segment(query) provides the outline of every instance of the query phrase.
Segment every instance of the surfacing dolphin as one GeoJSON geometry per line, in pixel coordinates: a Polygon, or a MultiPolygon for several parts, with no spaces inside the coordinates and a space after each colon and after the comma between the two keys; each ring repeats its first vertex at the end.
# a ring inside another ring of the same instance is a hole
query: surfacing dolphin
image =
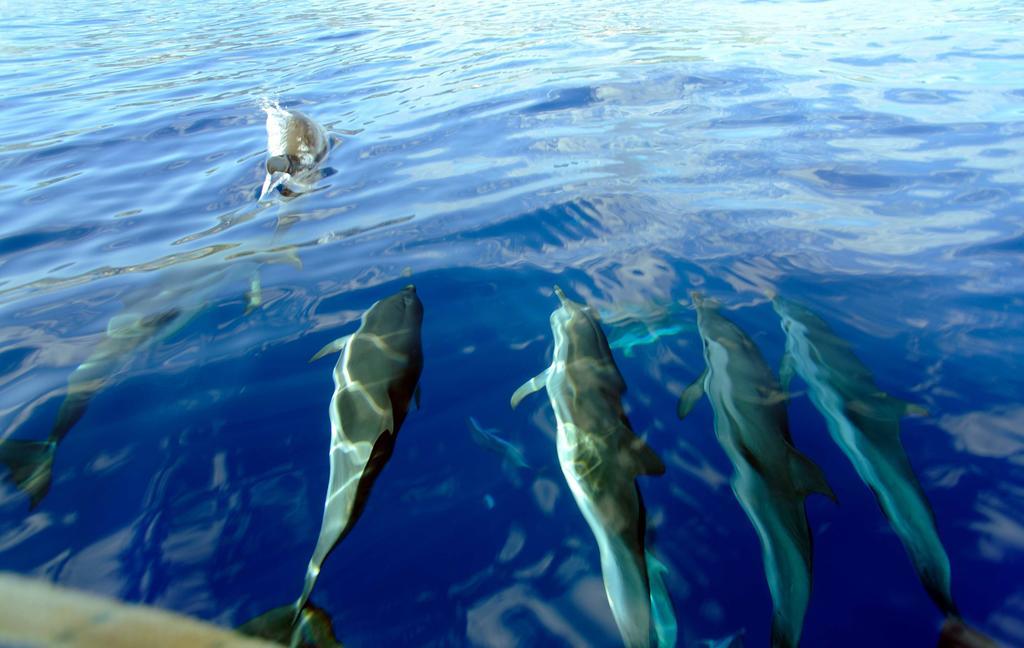
{"type": "MultiPolygon", "coordinates": [[[[605,336],[589,308],[568,299],[559,287],[554,287],[561,304],[551,315],[550,322],[555,341],[553,362],[546,370],[517,389],[510,400],[513,408],[527,395],[545,387],[557,421],[557,455],[566,481],[598,544],[606,593],[613,615],[625,644],[631,648],[650,646],[659,628],[674,627],[674,621],[652,618],[652,606],[656,614],[672,611],[669,601],[653,601],[645,542],[645,510],[635,479],[638,475],[661,475],[665,465],[643,440],[635,435],[623,410],[621,397],[627,388],[612,356],[605,336]]],[[[660,595],[668,597],[663,587],[660,595]]]]}
{"type": "Polygon", "coordinates": [[[421,337],[423,307],[413,286],[409,285],[395,294],[373,304],[364,314],[357,332],[329,343],[312,357],[311,362],[336,351],[341,354],[333,373],[335,388],[329,410],[331,424],[330,473],[321,530],[307,569],[302,593],[293,604],[277,608],[243,625],[240,630],[245,633],[285,641],[299,629],[324,560],[352,529],[362,513],[374,482],[391,456],[399,429],[405,419],[413,399],[419,400],[418,384],[423,364],[421,337]]]}
{"type": "Polygon", "coordinates": [[[812,539],[804,506],[805,497],[814,492],[836,499],[820,468],[793,446],[785,407],[787,397],[753,340],[716,308],[694,293],[693,299],[697,312],[698,329],[703,342],[706,367],[701,376],[684,391],[679,401],[678,414],[683,419],[703,395],[707,395],[713,409],[715,434],[735,469],[731,482],[733,492],[755,528],[761,543],[764,567],[773,603],[772,646],[793,648],[799,644],[803,622],[811,591],[812,557],[812,539]]]}
{"type": "Polygon", "coordinates": [[[257,270],[261,264],[282,261],[302,267],[294,252],[248,252],[243,258],[199,261],[192,266],[165,271],[157,290],[130,302],[124,311],[108,320],[106,334],[93,351],[69,376],[66,395],[59,409],[56,420],[46,440],[0,440],[0,463],[5,464],[15,485],[29,495],[31,509],[35,508],[48,492],[52,481],[52,468],[57,447],[85,413],[92,398],[115,378],[136,354],[174,335],[206,308],[219,288],[235,279],[248,279],[250,283],[247,299],[246,314],[261,303],[261,290],[257,270]]]}
{"type": "Polygon", "coordinates": [[[869,369],[857,358],[849,344],[837,335],[825,321],[804,307],[775,295],[772,300],[787,339],[781,374],[784,386],[797,373],[808,386],[810,399],[826,420],[830,435],[851,462],[861,478],[874,493],[881,508],[908,553],[922,583],[935,604],[947,615],[957,616],[957,611],[950,590],[950,563],[937,532],[932,511],[899,438],[899,419],[909,413],[924,413],[923,409],[887,394],[877,386],[869,369]]]}
{"type": "Polygon", "coordinates": [[[302,188],[318,179],[317,167],[327,156],[330,146],[329,135],[315,120],[296,110],[282,108],[275,104],[265,104],[268,157],[266,164],[266,176],[258,200],[262,200],[274,189],[282,185],[302,188]]]}

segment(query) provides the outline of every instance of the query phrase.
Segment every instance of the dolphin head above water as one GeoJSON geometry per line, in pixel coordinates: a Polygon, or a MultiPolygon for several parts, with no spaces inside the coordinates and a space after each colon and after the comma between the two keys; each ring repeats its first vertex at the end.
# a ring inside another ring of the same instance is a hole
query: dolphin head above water
{"type": "Polygon", "coordinates": [[[266,163],[266,175],[259,199],[261,200],[277,187],[301,176],[310,174],[327,155],[329,148],[329,139],[325,130],[311,118],[300,112],[273,105],[265,108],[267,116],[266,122],[268,159],[266,163]]]}

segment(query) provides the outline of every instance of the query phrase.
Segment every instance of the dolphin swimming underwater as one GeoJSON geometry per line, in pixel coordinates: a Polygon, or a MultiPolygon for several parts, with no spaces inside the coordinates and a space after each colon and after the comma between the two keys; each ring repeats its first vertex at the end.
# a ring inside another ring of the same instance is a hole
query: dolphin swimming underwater
{"type": "Polygon", "coordinates": [[[279,107],[275,104],[265,105],[268,155],[266,162],[266,176],[258,200],[262,200],[276,187],[293,183],[301,187],[318,179],[316,171],[318,166],[327,156],[330,146],[329,138],[322,126],[306,115],[298,111],[279,107]]]}
{"type": "Polygon", "coordinates": [[[60,407],[56,421],[47,439],[42,441],[8,439],[0,443],[0,461],[10,469],[10,477],[18,488],[24,490],[30,497],[30,509],[34,509],[48,493],[52,479],[52,468],[56,449],[77,421],[83,416],[90,401],[128,361],[133,352],[168,332],[181,327],[173,325],[182,318],[181,310],[170,306],[165,310],[143,315],[138,313],[123,313],[111,318],[104,338],[86,360],[75,369],[68,378],[67,394],[60,407]]]}
{"type": "Polygon", "coordinates": [[[470,416],[467,421],[473,440],[480,446],[495,453],[502,457],[502,469],[512,483],[518,486],[520,482],[518,471],[522,469],[529,469],[530,467],[520,447],[500,437],[496,428],[484,428],[474,417],[470,416]]]}
{"type": "Polygon", "coordinates": [[[797,373],[808,386],[810,399],[826,420],[830,435],[851,462],[861,478],[871,489],[890,524],[907,551],[921,581],[931,598],[944,614],[956,616],[958,612],[950,592],[950,563],[937,532],[932,511],[899,438],[899,419],[909,413],[924,413],[921,408],[888,395],[877,386],[868,368],[857,358],[849,344],[838,336],[825,321],[804,307],[775,295],[772,302],[787,338],[782,374],[784,386],[797,373]]]}
{"type": "MultiPolygon", "coordinates": [[[[283,260],[301,266],[293,252],[285,253],[247,253],[245,260],[219,261],[215,264],[203,263],[170,271],[160,279],[161,288],[129,302],[124,311],[110,318],[105,335],[92,352],[68,377],[66,395],[60,406],[56,420],[47,439],[42,441],[8,439],[0,442],[0,463],[6,465],[13,483],[29,495],[31,509],[35,508],[49,491],[55,454],[58,446],[77,422],[83,417],[92,398],[115,378],[136,354],[172,336],[183,328],[209,304],[216,289],[234,278],[251,278],[260,264],[283,260]]],[[[247,293],[247,313],[261,303],[259,278],[250,280],[250,289],[247,293]]]]}
{"type": "Polygon", "coordinates": [[[341,354],[333,373],[335,388],[329,410],[331,424],[330,473],[321,530],[307,570],[301,595],[293,604],[277,608],[243,625],[241,632],[279,640],[290,637],[310,605],[309,599],[325,559],[352,529],[362,513],[374,482],[392,455],[397,435],[414,398],[419,401],[419,380],[423,364],[421,337],[423,307],[413,286],[409,285],[395,294],[373,304],[364,314],[357,332],[329,343],[312,357],[311,362],[336,351],[341,354]]]}
{"type": "MultiPolygon", "coordinates": [[[[517,389],[510,400],[514,409],[525,396],[545,387],[557,421],[557,454],[565,479],[598,544],[606,595],[622,638],[629,648],[649,646],[660,628],[675,627],[674,620],[658,619],[657,614],[672,611],[669,600],[652,600],[651,582],[645,548],[645,509],[635,479],[638,475],[660,475],[666,471],[661,459],[633,432],[620,401],[626,387],[612,356],[605,336],[589,307],[569,300],[558,286],[554,286],[561,305],[551,315],[550,322],[555,341],[553,361],[549,368],[517,389]]],[[[667,598],[663,587],[657,591],[667,598]]]]}
{"type": "Polygon", "coordinates": [[[773,604],[772,645],[776,647],[793,647],[799,644],[803,622],[811,591],[812,557],[812,540],[803,501],[810,493],[820,493],[836,499],[820,468],[793,446],[785,407],[787,397],[756,345],[740,328],[695,293],[693,299],[697,311],[698,329],[703,342],[706,369],[683,393],[679,402],[679,416],[684,419],[703,394],[707,395],[713,408],[716,437],[736,470],[731,481],[733,491],[754,527],[761,542],[764,567],[773,604]]]}

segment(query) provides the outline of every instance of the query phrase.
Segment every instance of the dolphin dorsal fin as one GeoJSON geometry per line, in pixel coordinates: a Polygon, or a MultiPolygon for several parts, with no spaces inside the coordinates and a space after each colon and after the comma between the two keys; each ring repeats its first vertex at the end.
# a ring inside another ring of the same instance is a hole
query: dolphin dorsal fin
{"type": "Polygon", "coordinates": [[[665,470],[665,466],[660,458],[643,439],[630,432],[629,436],[633,438],[628,442],[628,446],[624,449],[628,456],[628,462],[637,475],[650,475],[655,476],[664,474],[665,470]]]}
{"type": "Polygon", "coordinates": [[[705,367],[701,374],[688,386],[684,390],[680,396],[677,406],[677,415],[680,420],[684,419],[690,412],[696,404],[705,394],[704,383],[709,370],[705,367]]]}
{"type": "Polygon", "coordinates": [[[837,498],[825,478],[823,471],[814,462],[794,448],[791,448],[789,454],[789,470],[791,478],[798,491],[804,496],[814,493],[818,493],[826,496],[837,503],[837,498]]]}

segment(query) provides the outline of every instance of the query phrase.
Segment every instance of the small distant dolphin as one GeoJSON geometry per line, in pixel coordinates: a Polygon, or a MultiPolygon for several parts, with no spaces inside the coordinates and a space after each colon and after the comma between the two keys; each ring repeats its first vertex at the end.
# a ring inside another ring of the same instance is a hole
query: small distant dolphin
{"type": "Polygon", "coordinates": [[[634,354],[634,348],[638,346],[643,346],[655,343],[659,338],[676,334],[686,330],[682,325],[670,325],[656,327],[652,329],[647,329],[642,333],[638,333],[634,331],[629,331],[619,336],[610,343],[610,348],[615,349],[622,349],[625,356],[631,358],[634,354]]]}
{"type": "Polygon", "coordinates": [[[309,599],[325,559],[352,529],[362,513],[375,480],[391,457],[397,435],[414,398],[419,401],[418,384],[423,364],[421,337],[423,307],[412,284],[394,294],[373,304],[364,314],[357,332],[329,343],[311,358],[312,362],[330,353],[341,352],[333,373],[335,388],[329,410],[331,424],[330,473],[321,531],[308,566],[302,593],[295,603],[277,608],[243,625],[241,631],[264,637],[287,637],[300,628],[299,623],[309,605],[309,599]]]}
{"type": "Polygon", "coordinates": [[[474,417],[470,416],[468,422],[473,439],[480,446],[501,456],[503,469],[513,482],[518,481],[518,469],[530,469],[521,448],[499,437],[497,429],[482,427],[474,417]]]}
{"type": "Polygon", "coordinates": [[[557,421],[557,453],[565,479],[598,544],[606,593],[614,618],[628,648],[649,647],[659,628],[674,627],[674,623],[652,617],[652,607],[656,614],[672,608],[661,601],[653,601],[645,542],[645,510],[635,479],[638,475],[659,475],[665,472],[664,464],[643,440],[635,435],[623,410],[621,397],[627,388],[612,356],[605,336],[589,308],[568,299],[559,287],[553,288],[562,305],[551,314],[550,321],[555,341],[553,362],[550,367],[518,388],[510,399],[513,409],[527,395],[545,387],[557,421]]]}
{"type": "Polygon", "coordinates": [[[266,176],[258,200],[262,200],[275,188],[282,184],[293,183],[299,186],[303,186],[318,179],[316,171],[318,166],[326,157],[329,150],[330,141],[327,133],[317,122],[299,111],[281,108],[275,104],[264,106],[267,117],[266,122],[268,157],[266,161],[266,176]]]}
{"type": "Polygon", "coordinates": [[[261,289],[256,269],[260,264],[282,260],[302,267],[294,252],[279,253],[250,253],[245,259],[215,264],[201,263],[169,273],[161,280],[162,288],[130,304],[125,311],[114,316],[108,322],[106,335],[89,356],[69,376],[66,396],[61,405],[48,438],[44,441],[10,440],[0,441],[0,461],[10,469],[9,474],[15,485],[29,494],[31,510],[35,508],[49,491],[52,479],[52,467],[57,447],[84,414],[92,398],[109,383],[137,352],[172,336],[184,327],[208,305],[213,291],[225,282],[239,275],[251,277],[250,289],[247,293],[246,314],[261,303],[261,289]]]}
{"type": "Polygon", "coordinates": [[[717,439],[735,468],[731,488],[756,530],[761,543],[764,567],[773,603],[772,644],[776,648],[798,646],[811,590],[812,556],[812,539],[804,506],[805,496],[817,492],[836,499],[819,467],[793,446],[785,407],[786,395],[754,342],[737,326],[694,292],[693,301],[697,310],[698,329],[703,342],[706,368],[699,378],[683,391],[678,408],[679,417],[684,418],[703,395],[707,394],[714,411],[714,426],[717,439]]]}
{"type": "Polygon", "coordinates": [[[848,343],[837,335],[826,322],[807,309],[789,300],[774,295],[772,302],[787,340],[781,373],[784,386],[796,373],[808,384],[810,400],[825,418],[831,436],[851,462],[864,482],[870,487],[889,522],[906,549],[921,581],[933,601],[946,615],[957,615],[950,589],[950,563],[937,532],[932,511],[899,438],[899,419],[907,413],[924,413],[923,409],[888,395],[876,385],[870,371],[856,356],[848,343]]]}

